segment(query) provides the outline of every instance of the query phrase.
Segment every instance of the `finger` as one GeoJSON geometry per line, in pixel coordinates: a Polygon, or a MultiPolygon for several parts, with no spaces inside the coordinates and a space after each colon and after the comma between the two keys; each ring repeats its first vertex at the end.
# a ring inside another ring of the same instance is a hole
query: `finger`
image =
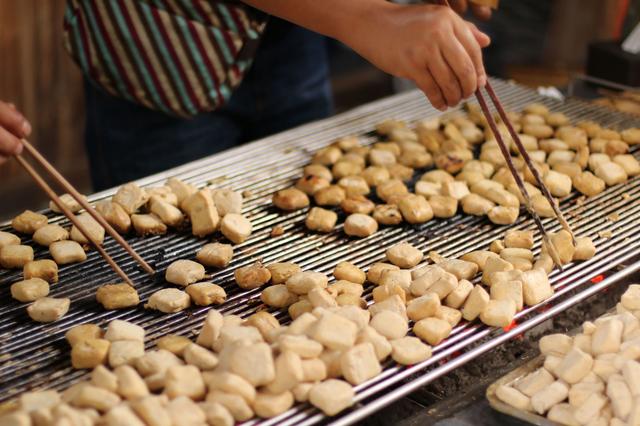
{"type": "Polygon", "coordinates": [[[459,85],[461,98],[466,98],[475,92],[477,85],[477,74],[473,63],[471,59],[462,44],[453,36],[446,45],[441,46],[443,55],[446,62],[457,80],[459,85]]]}
{"type": "Polygon", "coordinates": [[[484,21],[488,21],[491,17],[492,15],[492,11],[490,7],[486,6],[472,4],[471,9],[474,15],[477,18],[484,21]]]}
{"type": "Polygon", "coordinates": [[[485,48],[491,44],[491,38],[486,34],[479,30],[476,25],[470,22],[465,21],[473,36],[481,48],[485,48]]]}
{"type": "Polygon", "coordinates": [[[449,1],[450,5],[455,12],[461,15],[465,13],[466,12],[468,8],[468,4],[467,0],[451,0],[449,1]]]}
{"type": "Polygon", "coordinates": [[[6,129],[17,137],[27,137],[31,132],[31,125],[20,112],[13,108],[8,104],[0,101],[0,126],[6,129]]]}
{"type": "Polygon", "coordinates": [[[8,159],[8,158],[1,155],[0,156],[0,165],[1,165],[7,161],[8,159]]]}
{"type": "Polygon", "coordinates": [[[483,87],[486,83],[486,73],[483,62],[482,52],[478,43],[473,34],[473,30],[468,27],[461,27],[458,31],[457,27],[455,31],[460,42],[464,47],[467,53],[471,59],[477,76],[477,83],[478,87],[483,87]]]}
{"type": "Polygon", "coordinates": [[[6,129],[0,126],[0,155],[8,156],[17,155],[22,152],[22,144],[18,138],[13,134],[6,129]]]}
{"type": "Polygon", "coordinates": [[[423,72],[419,72],[414,79],[414,81],[420,90],[426,95],[433,107],[441,111],[446,110],[447,106],[441,91],[429,70],[425,69],[423,72]]]}
{"type": "Polygon", "coordinates": [[[458,104],[462,96],[462,89],[460,88],[460,84],[453,71],[445,59],[442,52],[436,51],[430,59],[428,68],[442,93],[448,106],[454,106],[458,104]]]}

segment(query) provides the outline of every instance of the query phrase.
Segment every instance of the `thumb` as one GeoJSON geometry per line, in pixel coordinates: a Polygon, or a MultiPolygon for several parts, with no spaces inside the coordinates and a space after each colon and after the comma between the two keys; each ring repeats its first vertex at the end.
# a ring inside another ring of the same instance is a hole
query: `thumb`
{"type": "Polygon", "coordinates": [[[478,29],[477,26],[470,22],[466,22],[470,29],[474,37],[482,49],[490,45],[491,41],[490,37],[489,36],[478,29]]]}

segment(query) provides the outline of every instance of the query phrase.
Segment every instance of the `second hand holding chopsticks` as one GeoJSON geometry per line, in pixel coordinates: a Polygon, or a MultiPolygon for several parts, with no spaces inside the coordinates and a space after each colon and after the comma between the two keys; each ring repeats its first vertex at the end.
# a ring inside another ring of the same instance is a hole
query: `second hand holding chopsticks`
{"type": "MultiPolygon", "coordinates": [[[[88,212],[138,263],[152,276],[155,272],[138,254],[108,223],[56,169],[27,141],[23,139],[22,143],[28,153],[88,212]]],[[[34,180],[37,184],[48,196],[51,200],[94,247],[116,273],[127,283],[132,286],[134,285],[132,281],[127,275],[115,262],[102,246],[84,227],[75,216],[60,199],[55,192],[29,163],[20,155],[16,155],[16,160],[34,180]]]]}

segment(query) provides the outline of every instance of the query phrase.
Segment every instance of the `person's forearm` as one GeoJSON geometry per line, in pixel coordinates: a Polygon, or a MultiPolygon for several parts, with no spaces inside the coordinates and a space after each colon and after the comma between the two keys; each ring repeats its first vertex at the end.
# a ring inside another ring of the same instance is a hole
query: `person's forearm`
{"type": "Polygon", "coordinates": [[[380,11],[394,5],[384,0],[254,0],[243,0],[243,2],[267,13],[289,21],[316,32],[338,40],[348,45],[357,44],[357,38],[365,36],[362,23],[366,23],[365,27],[372,28],[371,25],[375,20],[380,11]]]}

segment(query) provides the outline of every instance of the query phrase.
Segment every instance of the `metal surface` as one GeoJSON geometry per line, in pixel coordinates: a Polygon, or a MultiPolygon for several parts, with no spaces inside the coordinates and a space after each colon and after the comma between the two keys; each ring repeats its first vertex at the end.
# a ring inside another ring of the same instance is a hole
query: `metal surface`
{"type": "MultiPolygon", "coordinates": [[[[167,177],[176,176],[201,186],[208,183],[247,192],[244,212],[254,224],[254,232],[249,240],[235,248],[235,256],[230,266],[222,271],[211,270],[213,281],[223,286],[230,297],[220,311],[248,316],[260,305],[259,290],[241,292],[233,282],[233,270],[259,259],[266,263],[277,261],[296,261],[306,270],[312,269],[329,274],[337,262],[347,259],[364,268],[382,259],[387,248],[405,239],[426,252],[433,250],[445,256],[455,257],[475,249],[485,249],[508,228],[491,225],[486,219],[462,215],[446,220],[435,220],[419,226],[385,227],[367,239],[350,239],[343,234],[341,224],[329,235],[310,234],[304,227],[305,211],[282,214],[271,207],[270,196],[274,191],[291,185],[309,159],[309,154],[340,136],[362,133],[367,141],[375,140],[370,133],[376,123],[390,117],[411,121],[438,114],[426,104],[420,93],[411,92],[382,100],[335,117],[308,125],[141,180],[144,185],[160,185],[167,177]],[[278,224],[285,229],[284,235],[272,238],[269,231],[278,224]]],[[[596,257],[551,275],[556,294],[549,302],[518,314],[519,325],[509,331],[494,330],[476,322],[457,326],[447,340],[434,349],[434,357],[418,365],[403,368],[387,362],[381,375],[357,387],[357,406],[330,420],[339,424],[353,423],[527,329],[610,284],[615,275],[594,286],[589,279],[640,254],[640,176],[581,203],[575,193],[563,200],[562,205],[568,220],[578,236],[591,235],[598,249],[596,257]],[[606,230],[612,231],[612,238],[602,238],[597,233],[606,230]],[[616,221],[607,219],[614,212],[620,216],[616,221]]],[[[72,298],[71,310],[62,320],[52,324],[36,324],[26,316],[25,305],[10,299],[9,284],[20,279],[21,273],[0,270],[0,402],[9,399],[17,393],[39,387],[63,388],[86,373],[70,369],[64,332],[74,325],[87,322],[102,324],[116,318],[129,320],[146,327],[149,347],[156,338],[169,333],[192,335],[197,333],[208,308],[193,308],[187,312],[166,315],[139,309],[104,311],[94,300],[95,291],[100,285],[116,281],[116,276],[93,250],[85,263],[60,267],[60,282],[51,286],[51,296],[72,298]]],[[[142,238],[131,237],[126,240],[160,273],[154,282],[108,238],[104,246],[135,282],[143,302],[153,291],[166,286],[161,279],[165,267],[176,258],[192,258],[200,247],[211,240],[197,239],[185,233],[171,233],[166,236],[142,238]]],[[[572,120],[591,119],[615,128],[640,126],[640,120],[571,100],[564,103],[539,97],[530,89],[495,80],[494,87],[507,109],[518,109],[533,101],[543,102],[555,111],[565,112],[572,120]]],[[[308,405],[298,405],[275,419],[250,423],[289,425],[323,422],[327,419],[308,405]]],[[[534,229],[533,222],[523,213],[513,227],[534,229]]],[[[545,219],[545,224],[551,231],[560,228],[555,220],[545,219]]],[[[632,264],[618,274],[634,273],[640,265],[632,264]]],[[[90,198],[96,200],[111,195],[114,191],[105,191],[90,198]]],[[[273,311],[283,322],[289,318],[283,311],[273,311]]],[[[46,250],[37,250],[36,258],[47,257],[46,250]]],[[[64,221],[56,216],[51,222],[64,221]]],[[[223,240],[217,234],[212,240],[223,240]]],[[[536,239],[536,251],[541,243],[536,239]]]]}

